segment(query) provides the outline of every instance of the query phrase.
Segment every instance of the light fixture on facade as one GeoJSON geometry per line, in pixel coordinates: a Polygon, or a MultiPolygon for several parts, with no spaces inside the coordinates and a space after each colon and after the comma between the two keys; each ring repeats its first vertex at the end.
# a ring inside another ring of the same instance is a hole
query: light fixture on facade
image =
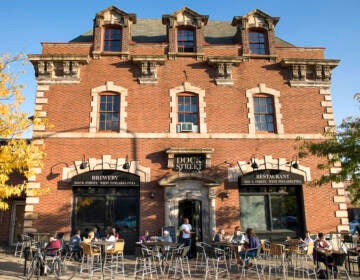
{"type": "Polygon", "coordinates": [[[126,155],[125,162],[122,167],[123,169],[128,170],[130,169],[131,164],[128,160],[128,155],[126,155]]]}
{"type": "Polygon", "coordinates": [[[81,169],[83,169],[87,168],[88,164],[88,163],[85,159],[85,155],[83,155],[83,159],[79,167],[81,169]]]}
{"type": "Polygon", "coordinates": [[[226,199],[224,198],[229,198],[230,196],[230,191],[226,190],[228,191],[223,191],[218,194],[218,195],[221,199],[222,200],[226,199]]]}
{"type": "Polygon", "coordinates": [[[292,163],[291,166],[296,169],[299,169],[298,159],[297,156],[295,162],[290,162],[292,163]]]}
{"type": "Polygon", "coordinates": [[[151,199],[155,198],[156,194],[156,192],[155,191],[151,191],[149,194],[149,196],[151,199]]]}
{"type": "Polygon", "coordinates": [[[55,164],[51,167],[50,172],[47,176],[47,179],[50,180],[51,180],[59,176],[60,174],[60,172],[54,172],[54,168],[59,165],[62,164],[64,164],[67,168],[68,166],[69,165],[65,162],[60,162],[55,164]]]}
{"type": "Polygon", "coordinates": [[[255,157],[252,157],[250,161],[252,169],[253,168],[254,169],[258,169],[258,165],[255,160],[255,157]]]}

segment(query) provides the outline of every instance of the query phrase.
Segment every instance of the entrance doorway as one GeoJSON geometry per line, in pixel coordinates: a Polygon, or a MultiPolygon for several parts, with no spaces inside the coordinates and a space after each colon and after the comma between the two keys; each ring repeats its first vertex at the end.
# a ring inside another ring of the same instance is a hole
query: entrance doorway
{"type": "Polygon", "coordinates": [[[23,233],[24,217],[25,205],[25,201],[13,201],[12,207],[11,220],[9,238],[9,244],[11,245],[15,245],[19,238],[21,238],[21,234],[23,233]]]}
{"type": "Polygon", "coordinates": [[[192,252],[196,252],[196,242],[200,242],[203,240],[202,235],[202,220],[201,201],[198,200],[186,199],[179,201],[178,209],[179,207],[178,223],[180,226],[183,222],[184,217],[185,218],[189,218],[189,222],[192,227],[191,244],[192,244],[191,248],[192,252]]]}

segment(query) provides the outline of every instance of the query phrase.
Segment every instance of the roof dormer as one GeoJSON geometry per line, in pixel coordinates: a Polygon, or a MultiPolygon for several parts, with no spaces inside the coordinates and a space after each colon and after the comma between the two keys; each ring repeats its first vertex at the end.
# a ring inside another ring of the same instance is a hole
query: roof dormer
{"type": "Polygon", "coordinates": [[[254,58],[275,57],[275,34],[274,29],[279,20],[279,17],[272,17],[265,13],[257,9],[256,9],[243,16],[236,16],[233,18],[232,25],[237,26],[238,30],[241,35],[240,42],[242,45],[242,54],[245,56],[250,56],[254,58]]]}
{"type": "Polygon", "coordinates": [[[96,14],[94,21],[94,40],[93,57],[98,58],[102,55],[118,55],[122,57],[129,57],[129,43],[131,40],[131,36],[132,25],[136,23],[136,14],[129,14],[113,6],[108,7],[108,8],[101,11],[96,14]]]}
{"type": "Polygon", "coordinates": [[[204,28],[207,23],[208,19],[208,15],[201,15],[190,9],[185,7],[169,15],[162,15],[162,22],[167,26],[167,30],[169,47],[168,56],[174,59],[178,56],[194,56],[198,59],[203,59],[204,28]]]}

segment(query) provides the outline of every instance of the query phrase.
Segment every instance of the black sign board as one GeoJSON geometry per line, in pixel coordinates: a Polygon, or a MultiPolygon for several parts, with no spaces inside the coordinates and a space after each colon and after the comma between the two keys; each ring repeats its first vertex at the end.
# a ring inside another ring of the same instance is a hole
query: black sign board
{"type": "Polygon", "coordinates": [[[108,187],[132,187],[139,186],[139,176],[131,173],[115,170],[96,170],[77,175],[72,178],[72,186],[87,186],[108,187]]]}
{"type": "Polygon", "coordinates": [[[169,231],[169,233],[171,237],[173,242],[177,242],[176,235],[176,231],[175,226],[163,226],[162,229],[162,235],[165,230],[169,231]]]}
{"type": "Polygon", "coordinates": [[[302,185],[304,182],[304,177],[300,175],[285,171],[281,170],[258,170],[253,172],[252,172],[239,177],[239,184],[243,186],[249,186],[270,185],[302,185]]]}
{"type": "Polygon", "coordinates": [[[187,155],[181,154],[174,156],[174,169],[175,171],[186,172],[198,172],[204,169],[206,163],[206,159],[204,154],[189,154],[187,155]]]}

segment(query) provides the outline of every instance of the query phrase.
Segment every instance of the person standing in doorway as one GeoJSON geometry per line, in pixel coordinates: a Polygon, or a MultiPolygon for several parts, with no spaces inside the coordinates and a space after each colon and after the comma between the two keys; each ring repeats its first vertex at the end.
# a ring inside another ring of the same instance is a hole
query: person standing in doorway
{"type": "Polygon", "coordinates": [[[192,257],[191,248],[191,233],[192,227],[189,223],[189,219],[185,217],[183,220],[183,224],[181,225],[182,237],[183,242],[185,246],[189,246],[190,247],[189,251],[188,256],[190,259],[192,257]]]}

